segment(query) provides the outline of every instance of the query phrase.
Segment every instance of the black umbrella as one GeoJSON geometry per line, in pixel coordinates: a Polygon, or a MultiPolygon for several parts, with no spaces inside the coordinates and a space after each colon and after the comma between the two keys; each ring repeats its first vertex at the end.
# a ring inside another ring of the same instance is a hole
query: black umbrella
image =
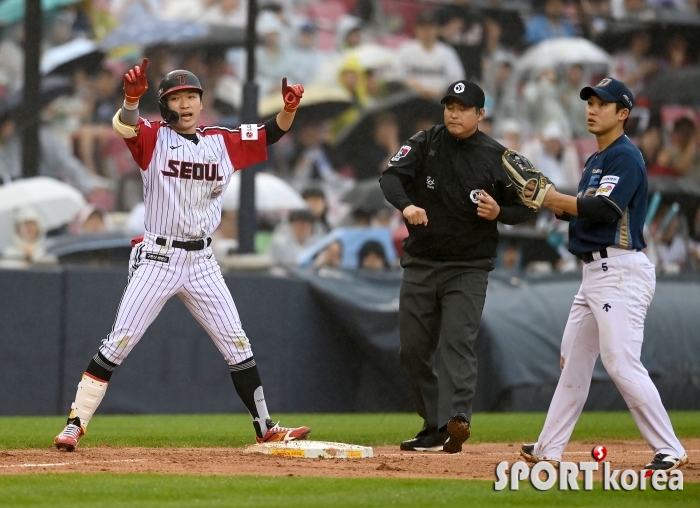
{"type": "Polygon", "coordinates": [[[401,140],[406,139],[416,133],[415,126],[416,122],[424,120],[433,124],[443,123],[443,115],[444,107],[436,100],[428,99],[418,96],[414,91],[404,90],[389,97],[364,110],[359,120],[339,133],[333,145],[333,149],[342,160],[347,160],[352,157],[352,153],[358,153],[367,147],[372,138],[375,117],[380,114],[389,112],[395,115],[401,129],[400,136],[401,140]]]}
{"type": "Polygon", "coordinates": [[[83,69],[90,73],[99,70],[102,61],[104,57],[104,52],[100,50],[96,42],[87,39],[79,38],[64,44],[51,48],[44,53],[41,62],[41,70],[42,74],[55,74],[72,75],[76,69],[83,69]]]}
{"type": "Polygon", "coordinates": [[[700,88],[698,84],[700,81],[700,65],[699,65],[666,72],[651,82],[637,97],[637,103],[642,96],[650,100],[651,108],[655,110],[664,105],[671,104],[680,104],[697,106],[700,105],[700,88]]]}
{"type": "Polygon", "coordinates": [[[384,209],[391,208],[391,205],[387,202],[381,189],[378,178],[359,181],[355,187],[348,192],[343,196],[342,201],[351,205],[353,209],[361,209],[371,213],[384,209]]]}
{"type": "Polygon", "coordinates": [[[612,53],[627,48],[633,36],[639,32],[647,32],[652,40],[652,53],[662,54],[669,38],[676,36],[680,36],[687,40],[689,48],[696,47],[700,42],[700,17],[697,13],[678,11],[671,9],[660,9],[656,11],[645,11],[645,15],[636,16],[630,15],[622,20],[612,22],[606,30],[594,38],[595,43],[612,53]],[[651,17],[647,14],[651,12],[651,17]]]}
{"type": "MultiPolygon", "coordinates": [[[[64,76],[54,75],[43,77],[41,83],[41,102],[42,106],[46,105],[61,95],[72,93],[73,85],[72,79],[64,76]]],[[[23,101],[23,90],[20,89],[4,97],[0,103],[0,119],[5,119],[13,114],[22,107],[23,101]]]]}

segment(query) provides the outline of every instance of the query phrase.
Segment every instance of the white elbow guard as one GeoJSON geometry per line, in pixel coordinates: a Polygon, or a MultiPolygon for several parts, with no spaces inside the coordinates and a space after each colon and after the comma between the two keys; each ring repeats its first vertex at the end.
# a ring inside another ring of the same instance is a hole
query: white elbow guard
{"type": "Polygon", "coordinates": [[[119,109],[114,116],[112,122],[113,128],[116,133],[121,137],[127,139],[132,138],[137,136],[136,130],[134,126],[123,123],[120,118],[121,109],[119,109]]]}

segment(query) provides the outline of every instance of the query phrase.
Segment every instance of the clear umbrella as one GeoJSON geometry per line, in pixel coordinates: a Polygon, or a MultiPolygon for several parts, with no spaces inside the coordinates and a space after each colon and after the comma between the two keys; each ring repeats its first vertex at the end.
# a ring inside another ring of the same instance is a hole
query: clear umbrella
{"type": "MultiPolygon", "coordinates": [[[[299,193],[285,181],[280,178],[268,173],[257,172],[255,176],[255,199],[256,209],[260,211],[273,211],[292,210],[302,208],[306,208],[306,204],[299,193]]],[[[229,185],[222,198],[222,208],[225,210],[236,210],[239,208],[240,186],[240,173],[238,170],[233,176],[229,185]]]]}
{"type": "Polygon", "coordinates": [[[579,37],[562,37],[543,41],[528,49],[518,60],[516,66],[516,74],[520,75],[528,71],[535,71],[562,65],[580,64],[587,65],[600,65],[609,68],[612,64],[612,56],[603,49],[587,39],[579,37]]]}
{"type": "Polygon", "coordinates": [[[44,230],[51,230],[69,223],[86,203],[81,193],[73,187],[58,180],[47,177],[34,177],[15,181],[0,187],[0,245],[8,245],[11,241],[14,224],[14,216],[17,210],[26,207],[32,207],[39,215],[41,226],[44,230]]]}

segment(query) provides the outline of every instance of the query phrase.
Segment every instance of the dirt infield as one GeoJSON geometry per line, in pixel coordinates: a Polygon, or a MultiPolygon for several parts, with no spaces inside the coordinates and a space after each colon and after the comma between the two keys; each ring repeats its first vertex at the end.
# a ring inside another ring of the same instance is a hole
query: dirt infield
{"type": "MultiPolygon", "coordinates": [[[[71,454],[54,449],[0,450],[0,474],[31,474],[52,472],[86,472],[139,473],[143,472],[175,474],[292,476],[413,478],[439,478],[495,480],[494,469],[498,462],[519,460],[519,444],[496,443],[466,444],[461,454],[401,452],[398,447],[383,446],[374,448],[375,457],[368,459],[303,459],[243,453],[241,448],[121,448],[105,446],[79,449],[71,454]]],[[[572,462],[589,461],[591,449],[597,444],[605,444],[612,469],[641,469],[653,456],[643,441],[612,441],[604,443],[571,442],[563,459],[572,462]]],[[[700,482],[700,439],[683,440],[691,462],[683,468],[685,482],[700,482]]]]}

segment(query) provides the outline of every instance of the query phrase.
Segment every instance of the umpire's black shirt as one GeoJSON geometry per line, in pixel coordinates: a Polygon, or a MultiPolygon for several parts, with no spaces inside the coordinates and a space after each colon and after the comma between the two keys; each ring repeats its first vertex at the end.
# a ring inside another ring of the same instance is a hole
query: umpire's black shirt
{"type": "Polygon", "coordinates": [[[452,136],[443,125],[437,125],[428,130],[419,132],[407,141],[389,163],[381,179],[381,187],[386,199],[400,211],[411,205],[426,209],[428,225],[411,225],[406,221],[409,233],[403,244],[405,251],[412,256],[438,261],[465,261],[495,257],[498,240],[497,223],[477,216],[477,194],[483,189],[496,200],[501,208],[497,220],[506,224],[522,223],[530,217],[530,210],[521,203],[502,166],[501,156],[507,149],[491,137],[477,130],[472,136],[461,140],[452,136]]]}

